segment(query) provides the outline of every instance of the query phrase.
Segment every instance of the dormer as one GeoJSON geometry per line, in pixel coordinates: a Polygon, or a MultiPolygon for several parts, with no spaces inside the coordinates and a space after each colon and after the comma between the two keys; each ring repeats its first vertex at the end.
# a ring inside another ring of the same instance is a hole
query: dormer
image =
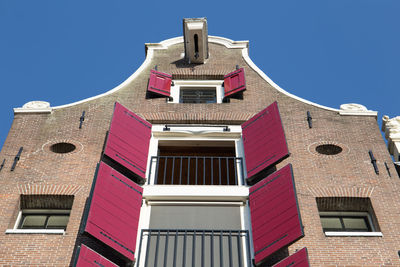
{"type": "Polygon", "coordinates": [[[184,40],[185,52],[185,56],[186,60],[190,63],[203,64],[209,56],[208,51],[208,41],[207,18],[184,18],[183,21],[184,40]]]}

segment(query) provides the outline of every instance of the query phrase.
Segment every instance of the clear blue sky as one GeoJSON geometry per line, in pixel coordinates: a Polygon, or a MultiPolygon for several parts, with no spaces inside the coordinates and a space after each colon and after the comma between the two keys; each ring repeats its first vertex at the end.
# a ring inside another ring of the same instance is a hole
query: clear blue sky
{"type": "Polygon", "coordinates": [[[400,115],[399,103],[400,49],[400,0],[382,0],[278,1],[144,1],[122,0],[107,1],[99,0],[0,0],[0,148],[4,142],[13,118],[13,107],[20,107],[28,101],[37,100],[49,101],[54,106],[70,103],[108,91],[127,79],[144,61],[144,42],[156,42],[182,35],[182,17],[208,17],[209,34],[226,37],[235,40],[250,40],[250,57],[270,78],[287,91],[308,100],[337,109],[342,103],[361,103],[369,109],[378,111],[378,122],[385,113],[391,117],[400,115]]]}

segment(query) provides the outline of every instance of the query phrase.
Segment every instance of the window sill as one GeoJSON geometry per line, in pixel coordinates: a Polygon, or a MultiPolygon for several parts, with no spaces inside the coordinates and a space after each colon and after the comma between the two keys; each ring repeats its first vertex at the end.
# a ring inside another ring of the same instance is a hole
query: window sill
{"type": "Polygon", "coordinates": [[[4,232],[7,234],[60,234],[64,235],[65,234],[65,230],[61,229],[8,229],[4,232]]]}
{"type": "Polygon", "coordinates": [[[353,236],[370,237],[381,237],[383,236],[382,232],[335,232],[331,231],[329,232],[325,232],[325,236],[353,236]]]}

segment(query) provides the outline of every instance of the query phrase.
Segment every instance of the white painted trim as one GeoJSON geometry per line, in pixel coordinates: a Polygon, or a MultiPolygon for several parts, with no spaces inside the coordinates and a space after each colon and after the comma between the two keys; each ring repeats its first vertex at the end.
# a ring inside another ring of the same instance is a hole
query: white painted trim
{"type": "Polygon", "coordinates": [[[147,201],[147,204],[153,206],[241,206],[246,205],[245,202],[241,201],[223,201],[225,202],[220,201],[216,202],[210,201],[147,201]]]}
{"type": "Polygon", "coordinates": [[[15,114],[20,113],[51,113],[53,109],[54,108],[50,107],[48,108],[39,108],[35,109],[19,108],[13,108],[13,110],[15,114]]]}
{"type": "Polygon", "coordinates": [[[7,229],[5,233],[8,234],[63,234],[63,235],[65,234],[65,230],[61,229],[7,229]]]}
{"type": "MultiPolygon", "coordinates": [[[[208,41],[211,43],[221,44],[230,49],[242,49],[242,55],[247,64],[265,80],[277,90],[282,93],[299,101],[324,109],[337,112],[341,115],[373,116],[377,116],[377,112],[373,111],[360,113],[354,113],[350,114],[345,112],[344,113],[337,109],[324,106],[304,99],[294,95],[284,90],[271,80],[262,70],[258,68],[250,58],[248,52],[249,41],[234,41],[227,38],[216,36],[208,36],[208,41]]],[[[161,50],[166,49],[170,46],[180,43],[183,43],[183,36],[171,38],[158,43],[146,43],[146,56],[145,60],[139,68],[126,80],[116,87],[102,94],[68,104],[52,107],[51,110],[54,110],[68,107],[87,102],[113,93],[123,88],[136,78],[150,63],[154,54],[154,50],[161,50]]],[[[13,113],[20,113],[22,112],[21,108],[15,108],[13,113]]],[[[47,110],[42,112],[48,113],[47,110]]]]}
{"type": "Polygon", "coordinates": [[[345,116],[373,116],[377,117],[378,113],[377,111],[368,110],[366,111],[358,111],[344,110],[340,110],[339,113],[340,115],[345,116]]]}
{"type": "Polygon", "coordinates": [[[173,99],[172,101],[168,101],[168,103],[172,103],[176,104],[180,103],[180,95],[181,87],[185,87],[186,89],[191,87],[195,87],[195,88],[199,87],[204,88],[208,88],[210,89],[215,88],[216,94],[216,103],[222,103],[222,102],[224,95],[224,87],[222,87],[223,80],[174,80],[174,86],[171,86],[171,96],[173,99]]]}
{"type": "Polygon", "coordinates": [[[176,201],[180,200],[189,201],[216,201],[220,200],[227,201],[246,201],[248,197],[249,193],[249,188],[244,186],[218,186],[196,185],[144,185],[143,188],[143,199],[148,200],[157,200],[176,201]]]}
{"type": "Polygon", "coordinates": [[[223,126],[219,127],[215,127],[215,125],[209,125],[212,127],[207,127],[207,125],[200,125],[198,126],[194,125],[190,127],[173,127],[174,124],[169,125],[170,131],[163,131],[165,124],[153,124],[152,129],[153,137],[162,140],[182,140],[180,141],[189,140],[196,140],[219,141],[229,141],[227,140],[235,141],[241,137],[241,126],[235,125],[225,125],[229,127],[230,131],[223,131],[223,126]],[[191,139],[185,139],[185,137],[189,138],[191,139]]]}
{"type": "Polygon", "coordinates": [[[382,232],[335,232],[331,231],[333,232],[325,232],[325,236],[354,236],[371,237],[383,237],[383,236],[382,232]]]}

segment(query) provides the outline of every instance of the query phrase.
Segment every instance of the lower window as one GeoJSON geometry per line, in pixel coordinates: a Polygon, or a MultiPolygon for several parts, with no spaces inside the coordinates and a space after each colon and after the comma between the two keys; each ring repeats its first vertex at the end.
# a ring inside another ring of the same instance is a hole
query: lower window
{"type": "Polygon", "coordinates": [[[61,234],[65,233],[69,219],[74,197],[73,195],[20,195],[20,205],[18,215],[12,229],[7,229],[5,233],[14,234],[26,233],[33,234],[38,233],[61,234]]]}
{"type": "Polygon", "coordinates": [[[367,212],[320,212],[320,216],[322,227],[324,232],[331,231],[356,232],[373,232],[375,231],[372,224],[371,218],[367,212]]]}
{"type": "Polygon", "coordinates": [[[323,232],[328,236],[347,236],[351,235],[358,236],[383,236],[380,232],[378,222],[373,209],[369,198],[345,197],[324,197],[316,199],[323,232]]]}
{"type": "Polygon", "coordinates": [[[17,229],[61,229],[65,230],[67,226],[70,214],[70,210],[43,210],[38,209],[34,210],[22,210],[22,215],[17,229]]]}

